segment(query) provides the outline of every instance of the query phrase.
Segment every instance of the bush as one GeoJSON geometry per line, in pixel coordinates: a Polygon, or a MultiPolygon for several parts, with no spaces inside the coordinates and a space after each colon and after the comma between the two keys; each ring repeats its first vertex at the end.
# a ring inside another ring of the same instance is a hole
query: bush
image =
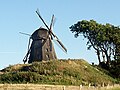
{"type": "Polygon", "coordinates": [[[32,83],[36,83],[41,81],[42,79],[39,74],[32,72],[17,72],[15,73],[9,73],[1,75],[1,82],[4,83],[28,83],[26,82],[32,83]]]}
{"type": "Polygon", "coordinates": [[[116,78],[120,79],[120,60],[115,61],[117,60],[113,61],[111,61],[111,66],[109,71],[112,75],[115,79],[116,78]]]}

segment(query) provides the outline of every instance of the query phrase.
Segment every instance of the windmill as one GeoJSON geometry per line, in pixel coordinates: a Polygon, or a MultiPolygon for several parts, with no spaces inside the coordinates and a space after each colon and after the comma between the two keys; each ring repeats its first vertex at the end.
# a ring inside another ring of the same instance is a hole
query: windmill
{"type": "Polygon", "coordinates": [[[63,49],[63,51],[67,52],[67,50],[60,40],[58,38],[52,31],[52,28],[54,20],[54,15],[53,15],[51,20],[50,27],[46,24],[44,20],[40,15],[38,8],[36,12],[38,16],[46,27],[47,28],[44,28],[40,27],[40,28],[34,31],[32,35],[27,34],[23,33],[20,34],[30,35],[28,36],[30,36],[29,41],[28,47],[28,51],[23,60],[23,61],[25,64],[28,60],[28,63],[31,63],[35,61],[39,61],[46,60],[44,61],[53,60],[57,59],[56,52],[55,54],[54,46],[52,40],[55,40],[59,46],[63,49]],[[32,39],[32,43],[31,41],[32,39]]]}

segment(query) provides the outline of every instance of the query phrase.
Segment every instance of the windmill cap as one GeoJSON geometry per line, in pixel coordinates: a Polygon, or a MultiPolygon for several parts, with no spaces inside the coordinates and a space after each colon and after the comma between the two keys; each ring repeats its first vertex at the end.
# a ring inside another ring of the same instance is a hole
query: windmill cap
{"type": "Polygon", "coordinates": [[[48,34],[48,30],[44,28],[40,28],[38,29],[34,32],[33,33],[31,37],[33,40],[34,40],[47,39],[48,34]]]}
{"type": "Polygon", "coordinates": [[[41,26],[38,30],[40,29],[41,30],[48,30],[46,29],[45,28],[41,26]]]}

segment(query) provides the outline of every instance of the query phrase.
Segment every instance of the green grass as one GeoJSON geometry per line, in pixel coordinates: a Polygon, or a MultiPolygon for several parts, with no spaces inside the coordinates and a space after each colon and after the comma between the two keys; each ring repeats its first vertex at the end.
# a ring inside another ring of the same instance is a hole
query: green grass
{"type": "Polygon", "coordinates": [[[0,77],[0,83],[30,83],[47,84],[64,85],[81,85],[79,84],[88,85],[90,82],[92,85],[97,84],[102,84],[104,82],[106,86],[108,83],[111,84],[117,81],[104,73],[100,71],[96,68],[92,66],[84,60],[56,60],[54,61],[50,60],[52,61],[42,62],[35,62],[31,64],[20,64],[12,65],[0,71],[4,72],[4,74],[1,74],[0,77]]]}

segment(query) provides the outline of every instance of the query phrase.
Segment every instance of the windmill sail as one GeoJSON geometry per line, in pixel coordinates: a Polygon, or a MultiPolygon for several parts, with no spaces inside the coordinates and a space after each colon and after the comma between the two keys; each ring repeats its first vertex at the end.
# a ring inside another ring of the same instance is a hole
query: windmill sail
{"type": "Polygon", "coordinates": [[[31,35],[26,33],[20,32],[19,33],[24,35],[31,36],[31,35]]]}
{"type": "Polygon", "coordinates": [[[39,17],[47,28],[48,30],[49,28],[41,16],[38,9],[37,10],[36,12],[39,17]]]}
{"type": "Polygon", "coordinates": [[[51,30],[52,30],[52,26],[54,21],[54,15],[53,15],[51,20],[50,29],[51,30]]]}
{"type": "MultiPolygon", "coordinates": [[[[39,17],[47,28],[50,33],[50,35],[54,37],[55,39],[56,37],[56,40],[61,47],[62,47],[65,52],[67,52],[67,49],[65,47],[55,34],[52,32],[51,27],[49,28],[48,26],[43,19],[40,14],[38,8],[36,12],[39,17]]],[[[52,20],[54,17],[53,15],[52,20]]],[[[51,24],[51,26],[52,26],[52,25],[51,24]]]]}
{"type": "MultiPolygon", "coordinates": [[[[52,31],[52,27],[54,20],[54,16],[53,14],[51,21],[50,28],[51,33],[52,31]]],[[[53,41],[53,38],[50,32],[50,36],[53,41]]]]}
{"type": "Polygon", "coordinates": [[[57,39],[58,40],[56,40],[66,53],[67,53],[67,49],[65,47],[61,42],[61,41],[57,39]]]}

